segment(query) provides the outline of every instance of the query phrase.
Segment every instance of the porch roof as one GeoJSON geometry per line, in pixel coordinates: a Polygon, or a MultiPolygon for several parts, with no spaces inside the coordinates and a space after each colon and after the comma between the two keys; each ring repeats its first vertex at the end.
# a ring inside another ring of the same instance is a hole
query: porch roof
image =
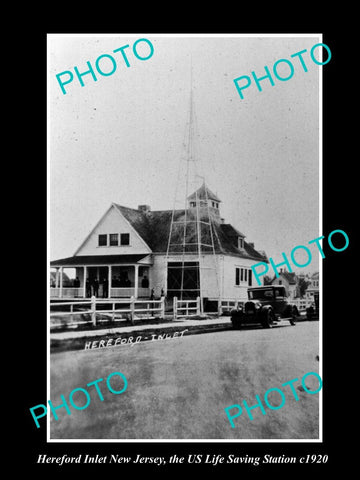
{"type": "Polygon", "coordinates": [[[86,256],[82,255],[69,257],[51,261],[50,264],[51,267],[66,266],[81,266],[96,265],[94,266],[103,265],[112,265],[131,264],[135,264],[139,262],[150,254],[127,254],[125,255],[88,255],[86,256]]]}

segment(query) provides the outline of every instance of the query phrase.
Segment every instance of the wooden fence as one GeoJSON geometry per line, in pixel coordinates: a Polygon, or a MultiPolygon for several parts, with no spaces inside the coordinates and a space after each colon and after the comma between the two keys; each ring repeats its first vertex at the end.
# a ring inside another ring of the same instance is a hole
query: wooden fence
{"type": "Polygon", "coordinates": [[[299,299],[290,299],[289,302],[290,303],[294,305],[298,308],[299,312],[304,311],[314,303],[314,300],[312,299],[303,299],[297,298],[299,299]]]}
{"type": "Polygon", "coordinates": [[[132,297],[129,299],[110,299],[98,299],[94,296],[86,301],[64,302],[51,302],[50,308],[53,309],[50,313],[50,319],[56,320],[51,322],[50,328],[63,327],[65,322],[67,326],[72,326],[84,324],[91,324],[95,326],[99,323],[113,321],[111,322],[122,321],[127,318],[134,324],[136,319],[161,317],[162,319],[165,315],[165,301],[164,296],[156,300],[139,300],[132,297]],[[60,317],[69,318],[70,321],[55,323],[60,317]],[[68,307],[68,311],[63,311],[62,307],[68,307]],[[56,309],[61,308],[62,310],[54,310],[54,306],[56,309]],[[75,317],[80,315],[80,319],[75,317]],[[108,306],[112,308],[105,308],[108,306]]]}
{"type": "Polygon", "coordinates": [[[222,299],[218,301],[218,311],[219,315],[221,315],[226,312],[230,312],[231,310],[236,309],[240,306],[243,305],[244,301],[237,300],[231,299],[222,299]]]}
{"type": "Polygon", "coordinates": [[[196,315],[200,315],[201,309],[200,301],[200,297],[190,300],[180,300],[176,297],[173,297],[173,319],[186,316],[187,317],[196,315]]]}
{"type": "MultiPolygon", "coordinates": [[[[102,322],[114,322],[130,320],[133,325],[136,320],[156,318],[165,318],[165,297],[154,300],[143,300],[132,297],[127,299],[101,299],[93,296],[91,299],[68,302],[50,302],[50,328],[78,326],[82,324],[91,324],[95,326],[102,322]]],[[[192,317],[201,315],[201,301],[200,297],[190,300],[180,300],[174,296],[172,306],[172,316],[173,320],[183,317],[192,317]]],[[[221,315],[232,310],[243,304],[243,301],[231,299],[222,299],[218,301],[218,315],[221,315]]],[[[289,301],[297,306],[299,312],[305,311],[307,307],[311,305],[314,301],[306,299],[297,299],[289,301]]]]}

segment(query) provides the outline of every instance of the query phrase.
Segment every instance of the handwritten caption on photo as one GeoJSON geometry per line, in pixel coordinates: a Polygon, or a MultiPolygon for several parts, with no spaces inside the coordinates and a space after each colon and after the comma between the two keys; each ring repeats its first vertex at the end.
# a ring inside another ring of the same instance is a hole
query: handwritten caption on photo
{"type": "Polygon", "coordinates": [[[110,338],[106,340],[105,339],[85,342],[84,350],[93,349],[105,348],[123,345],[130,345],[131,347],[143,341],[157,341],[170,339],[177,338],[181,338],[188,329],[186,329],[180,332],[177,331],[171,334],[170,333],[158,334],[149,334],[149,336],[137,336],[110,338]]]}

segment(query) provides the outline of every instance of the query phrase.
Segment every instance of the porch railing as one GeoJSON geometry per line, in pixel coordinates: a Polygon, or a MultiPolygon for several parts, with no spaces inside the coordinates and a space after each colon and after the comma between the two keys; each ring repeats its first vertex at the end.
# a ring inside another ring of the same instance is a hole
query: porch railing
{"type": "MultiPolygon", "coordinates": [[[[62,290],[62,297],[65,298],[83,298],[84,290],[83,288],[73,287],[63,287],[62,290]]],[[[59,298],[61,289],[58,287],[51,287],[50,290],[50,297],[53,298],[59,298]]]]}
{"type": "Polygon", "coordinates": [[[110,288],[110,298],[114,298],[129,297],[127,298],[134,296],[135,290],[134,288],[130,287],[113,287],[115,288],[110,288]]]}
{"type": "MultiPolygon", "coordinates": [[[[114,287],[110,289],[110,298],[114,298],[129,297],[134,296],[135,292],[135,288],[133,287],[124,288],[122,287],[114,287]]],[[[150,296],[150,289],[148,288],[139,287],[138,290],[138,297],[146,297],[150,296]]]]}
{"type": "MultiPolygon", "coordinates": [[[[129,298],[135,295],[135,287],[129,287],[125,288],[121,287],[116,287],[114,288],[110,288],[110,298],[129,298]]],[[[62,294],[61,298],[84,298],[84,287],[62,287],[62,294]]],[[[59,287],[50,287],[50,298],[60,298],[61,290],[59,287]]],[[[150,288],[146,288],[138,287],[138,297],[142,298],[150,296],[150,288]]],[[[102,291],[103,290],[99,289],[99,297],[102,297],[102,291]]]]}

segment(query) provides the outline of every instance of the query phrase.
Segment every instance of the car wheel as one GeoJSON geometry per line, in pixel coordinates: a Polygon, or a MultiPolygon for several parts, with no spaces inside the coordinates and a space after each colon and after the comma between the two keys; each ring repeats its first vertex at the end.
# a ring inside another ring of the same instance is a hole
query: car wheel
{"type": "Polygon", "coordinates": [[[242,324],[241,325],[241,321],[238,319],[234,319],[233,321],[232,319],[233,328],[236,329],[240,329],[242,324]]]}
{"type": "Polygon", "coordinates": [[[296,325],[297,318],[298,314],[298,311],[296,307],[294,306],[291,313],[290,324],[294,326],[295,325],[296,325]]]}
{"type": "Polygon", "coordinates": [[[242,321],[242,312],[235,312],[231,317],[231,321],[234,329],[238,329],[241,327],[242,321]]]}
{"type": "Polygon", "coordinates": [[[274,320],[274,314],[272,310],[267,310],[263,321],[262,324],[264,328],[271,328],[273,324],[274,320]]]}

